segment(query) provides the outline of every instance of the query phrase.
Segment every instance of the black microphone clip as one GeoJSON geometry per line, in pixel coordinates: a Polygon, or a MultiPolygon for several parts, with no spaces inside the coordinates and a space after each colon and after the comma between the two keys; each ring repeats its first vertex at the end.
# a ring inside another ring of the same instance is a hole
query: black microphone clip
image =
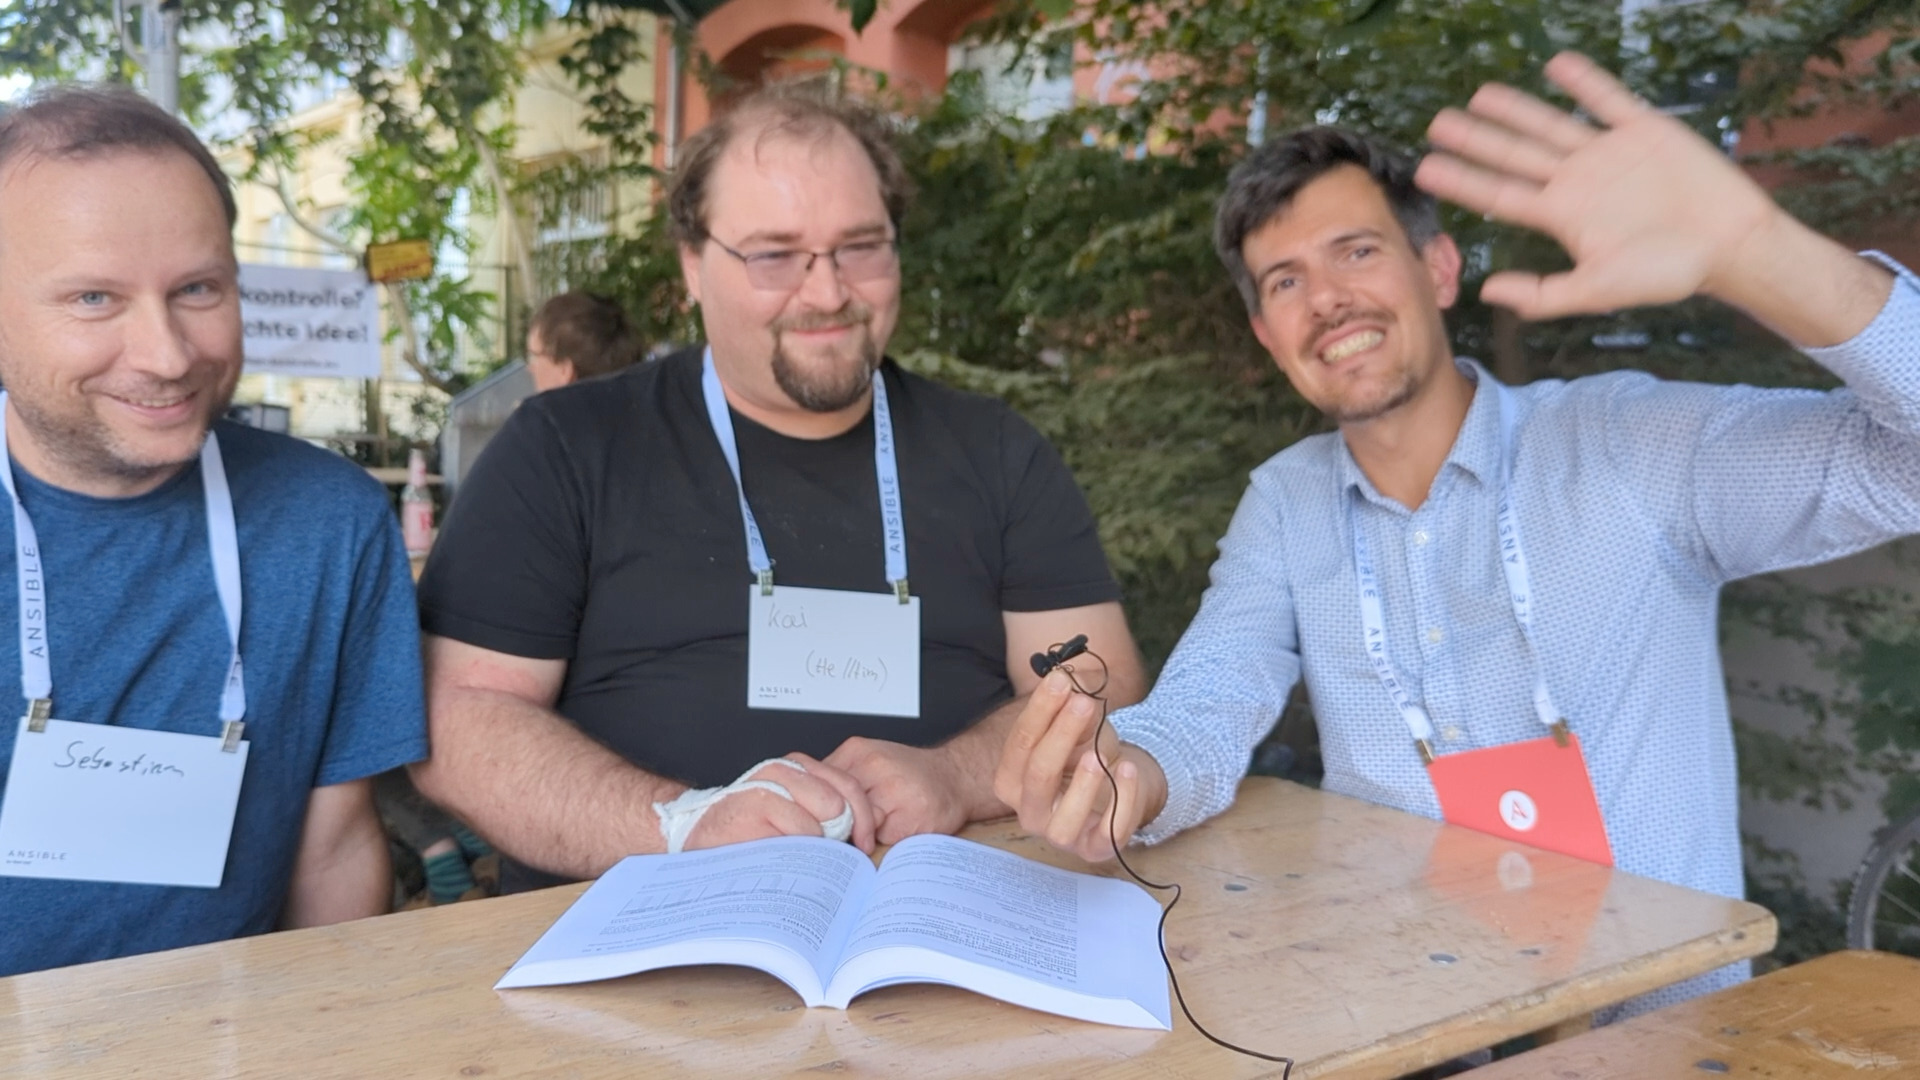
{"type": "Polygon", "coordinates": [[[1087,652],[1088,640],[1086,635],[1080,634],[1043,652],[1033,654],[1030,659],[1031,666],[1037,676],[1044,678],[1053,670],[1072,658],[1087,652]]]}

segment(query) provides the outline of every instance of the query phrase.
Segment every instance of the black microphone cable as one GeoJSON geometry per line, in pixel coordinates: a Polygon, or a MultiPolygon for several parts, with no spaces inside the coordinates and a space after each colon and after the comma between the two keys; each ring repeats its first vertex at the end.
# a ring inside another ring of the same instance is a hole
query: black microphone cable
{"type": "Polygon", "coordinates": [[[1148,889],[1172,894],[1161,915],[1157,929],[1158,945],[1171,986],[1183,1014],[1196,1031],[1213,1043],[1231,1051],[1259,1059],[1284,1064],[1281,1080],[1288,1080],[1295,1061],[1289,1057],[1265,1053],[1238,1045],[1216,1036],[1197,1020],[1186,1002],[1166,946],[1165,928],[1171,912],[1181,898],[1183,890],[1179,882],[1157,883],[1144,878],[1125,859],[1117,834],[1118,784],[1099,747],[1099,736],[1102,729],[1113,733],[1115,745],[1121,743],[1108,718],[1108,703],[1104,695],[1110,676],[1105,660],[1088,648],[1086,635],[1077,635],[1031,658],[1032,668],[1042,677],[1055,668],[1064,672],[1075,691],[1099,703],[1100,718],[1095,731],[1094,754],[1110,786],[1109,837],[1118,864],[1135,882],[1148,889]],[[1083,654],[1091,657],[1101,665],[1101,679],[1098,687],[1090,691],[1083,686],[1070,658],[1083,654]]]}

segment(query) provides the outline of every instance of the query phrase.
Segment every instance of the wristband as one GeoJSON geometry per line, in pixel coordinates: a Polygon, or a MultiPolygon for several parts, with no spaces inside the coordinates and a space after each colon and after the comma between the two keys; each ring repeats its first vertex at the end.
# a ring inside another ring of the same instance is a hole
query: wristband
{"type": "MultiPolygon", "coordinates": [[[[747,779],[768,765],[780,764],[804,773],[805,767],[786,758],[773,758],[751,767],[732,783],[721,787],[690,789],[668,802],[653,804],[668,854],[681,853],[687,839],[708,809],[730,795],[749,790],[765,790],[791,802],[795,801],[786,787],[774,781],[747,779]]],[[[821,823],[823,834],[828,840],[847,841],[852,834],[853,812],[849,802],[836,817],[821,823]]]]}

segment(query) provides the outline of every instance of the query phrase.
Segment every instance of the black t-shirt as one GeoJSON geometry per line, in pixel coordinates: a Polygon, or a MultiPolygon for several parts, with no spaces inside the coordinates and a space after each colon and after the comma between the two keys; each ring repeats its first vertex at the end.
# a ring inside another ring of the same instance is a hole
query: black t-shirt
{"type": "MultiPolygon", "coordinates": [[[[701,392],[701,349],[692,349],[617,375],[540,394],[522,404],[487,446],[451,508],[419,586],[424,630],[506,654],[569,661],[556,709],[584,731],[649,772],[696,786],[724,785],[759,760],[797,750],[823,758],[854,734],[925,747],[961,732],[1011,695],[1002,612],[1044,611],[1113,601],[1119,596],[1083,495],[1051,445],[1003,402],[939,385],[887,363],[883,367],[896,435],[912,593],[921,599],[921,708],[917,719],[747,708],[746,651],[750,572],[735,484],[708,420],[701,392]]],[[[745,489],[781,585],[890,593],[885,573],[871,415],[841,436],[820,440],[788,438],[733,412],[745,489]]]]}

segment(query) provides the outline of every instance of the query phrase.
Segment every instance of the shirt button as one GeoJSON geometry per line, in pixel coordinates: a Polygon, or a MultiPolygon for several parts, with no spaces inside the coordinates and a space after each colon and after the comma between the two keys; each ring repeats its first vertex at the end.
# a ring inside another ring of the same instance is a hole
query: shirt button
{"type": "Polygon", "coordinates": [[[1457,742],[1462,738],[1463,734],[1462,730],[1457,726],[1453,725],[1448,725],[1442,731],[1442,739],[1446,742],[1457,742]]]}
{"type": "Polygon", "coordinates": [[[1427,544],[1431,538],[1428,532],[1424,530],[1416,530],[1413,535],[1413,539],[1416,544],[1423,546],[1427,544]]]}
{"type": "Polygon", "coordinates": [[[1444,635],[1440,628],[1435,627],[1428,630],[1426,636],[1428,641],[1433,644],[1439,644],[1443,639],[1444,635]]]}

